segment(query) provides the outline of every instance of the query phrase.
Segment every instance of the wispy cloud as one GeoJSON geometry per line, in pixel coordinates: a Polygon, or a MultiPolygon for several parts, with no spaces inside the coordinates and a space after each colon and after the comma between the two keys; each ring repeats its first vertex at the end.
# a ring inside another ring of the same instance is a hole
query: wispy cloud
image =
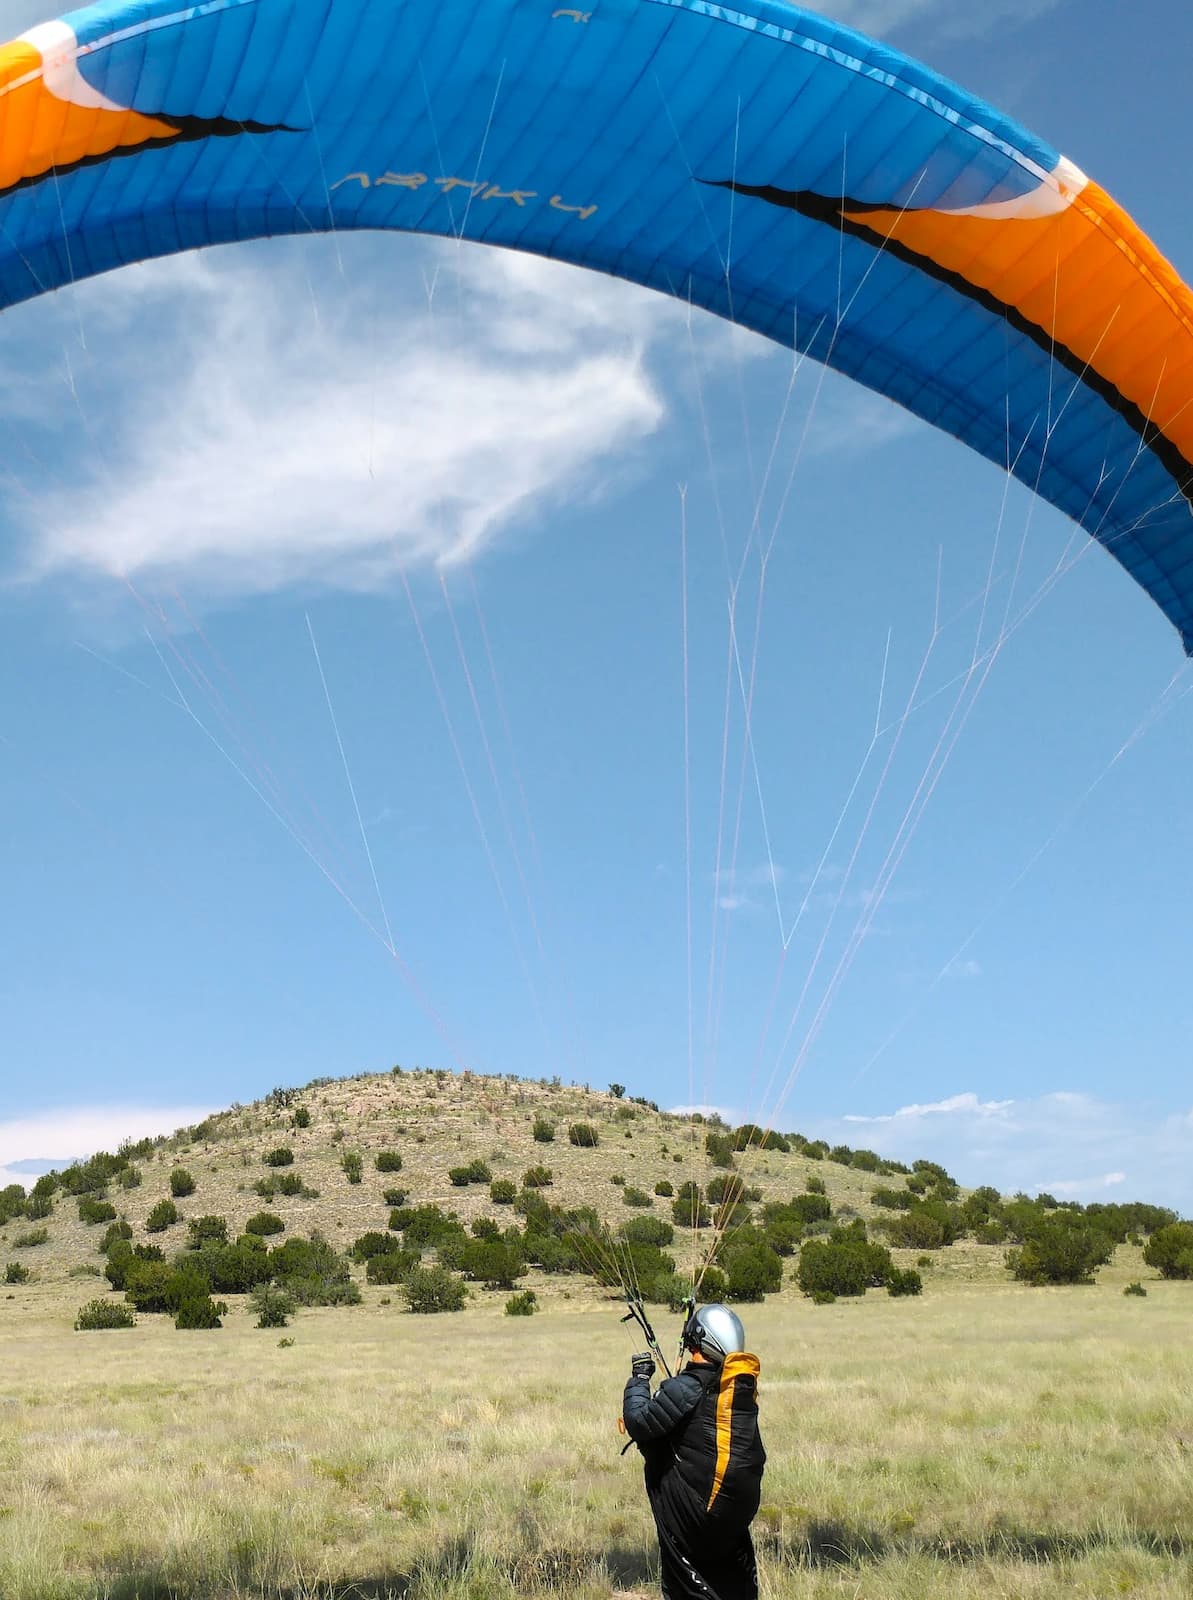
{"type": "Polygon", "coordinates": [[[641,446],[661,424],[665,406],[645,366],[646,346],[675,326],[646,292],[615,288],[574,270],[503,252],[445,251],[437,259],[433,288],[443,311],[390,300],[381,274],[350,274],[314,315],[293,260],[264,269],[257,258],[184,258],[86,286],[77,293],[89,337],[102,345],[103,384],[125,402],[106,421],[104,451],[81,452],[85,481],[49,486],[29,506],[28,574],[188,579],[211,591],[259,592],[310,580],[354,589],[381,585],[405,565],[454,562],[483,548],[546,504],[595,492],[601,467],[641,446]],[[165,349],[146,333],[176,329],[165,349]]]}
{"type": "Polygon", "coordinates": [[[717,902],[720,909],[727,912],[773,908],[775,890],[784,882],[785,870],[777,864],[763,863],[752,867],[722,870],[716,878],[717,902]]]}
{"type": "Polygon", "coordinates": [[[999,1117],[1016,1103],[1012,1100],[981,1101],[976,1094],[968,1091],[937,1102],[907,1105],[892,1113],[868,1116],[853,1114],[844,1115],[843,1121],[861,1123],[896,1123],[901,1119],[918,1121],[922,1118],[940,1116],[999,1117]]]}
{"type": "Polygon", "coordinates": [[[944,976],[947,980],[958,981],[974,980],[982,976],[983,969],[980,963],[974,959],[962,959],[951,962],[944,970],[944,976]]]}
{"type": "Polygon", "coordinates": [[[1123,1185],[1127,1180],[1127,1173],[1117,1171],[1086,1179],[1055,1180],[1043,1186],[1045,1191],[1057,1195],[1073,1196],[1086,1195],[1093,1191],[1108,1189],[1123,1185]]]}
{"type": "Polygon", "coordinates": [[[1085,1093],[1065,1090],[1022,1099],[984,1099],[970,1090],[931,1102],[906,1104],[890,1112],[854,1113],[814,1126],[813,1131],[832,1142],[867,1143],[883,1154],[905,1160],[923,1157],[942,1161],[963,1183],[992,1183],[1004,1190],[1046,1191],[1090,1200],[1109,1189],[1127,1189],[1131,1195],[1193,1212],[1193,1111],[1164,1112],[1139,1103],[1113,1103],[1085,1093]]]}
{"type": "Polygon", "coordinates": [[[0,1187],[17,1182],[28,1188],[31,1176],[61,1162],[82,1158],[101,1149],[115,1150],[122,1141],[172,1133],[209,1115],[215,1108],[210,1105],[183,1105],[161,1107],[129,1106],[57,1108],[0,1121],[0,1187]]]}

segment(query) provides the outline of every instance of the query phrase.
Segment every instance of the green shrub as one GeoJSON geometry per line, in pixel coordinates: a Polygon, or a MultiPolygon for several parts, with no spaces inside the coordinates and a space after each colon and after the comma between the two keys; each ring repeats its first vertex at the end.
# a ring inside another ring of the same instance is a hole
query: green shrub
{"type": "Polygon", "coordinates": [[[517,1195],[517,1188],[513,1181],[508,1179],[495,1179],[490,1186],[490,1198],[497,1205],[512,1205],[517,1195]]]}
{"type": "Polygon", "coordinates": [[[462,1280],[442,1266],[414,1269],[401,1287],[410,1311],[417,1314],[432,1314],[462,1310],[467,1298],[467,1289],[462,1280]]]}
{"type": "Polygon", "coordinates": [[[391,1150],[382,1150],[376,1155],[375,1162],[376,1171],[384,1173],[392,1173],[401,1172],[403,1165],[403,1158],[399,1152],[391,1150]]]}
{"type": "Polygon", "coordinates": [[[284,1290],[269,1284],[260,1284],[251,1292],[249,1304],[257,1318],[256,1327],[260,1329],[281,1328],[286,1326],[295,1309],[295,1300],[284,1290]]]}
{"type": "Polygon", "coordinates": [[[300,1106],[295,1110],[294,1117],[294,1124],[297,1129],[306,1129],[310,1127],[311,1123],[311,1114],[308,1108],[300,1106]]]}
{"type": "Polygon", "coordinates": [[[242,1235],[234,1244],[204,1249],[199,1259],[202,1271],[213,1293],[247,1293],[270,1278],[272,1270],[267,1251],[259,1235],[242,1235]]]}
{"type": "Polygon", "coordinates": [[[711,1131],[706,1134],[705,1147],[713,1166],[727,1169],[733,1166],[734,1145],[730,1135],[711,1131]]]}
{"type": "Polygon", "coordinates": [[[175,1275],[174,1269],[165,1261],[145,1260],[135,1257],[127,1262],[124,1280],[126,1300],[138,1311],[151,1314],[169,1310],[168,1295],[172,1279],[175,1275]]]}
{"type": "Polygon", "coordinates": [[[130,1165],[118,1174],[117,1180],[121,1188],[127,1191],[140,1187],[143,1181],[142,1174],[138,1168],[130,1165]]]}
{"type": "Polygon", "coordinates": [[[385,1189],[382,1196],[384,1203],[392,1208],[401,1208],[405,1206],[409,1197],[409,1192],[406,1188],[395,1187],[385,1189]]]}
{"type": "Polygon", "coordinates": [[[643,1190],[632,1185],[628,1185],[623,1189],[622,1196],[623,1203],[628,1207],[641,1209],[650,1208],[653,1204],[653,1198],[643,1190]]]}
{"type": "Polygon", "coordinates": [[[132,1226],[124,1219],[109,1224],[99,1248],[99,1253],[106,1255],[117,1241],[131,1241],[133,1234],[132,1226]]]}
{"type": "Polygon", "coordinates": [[[698,1297],[705,1302],[722,1302],[729,1296],[729,1279],[727,1274],[720,1266],[708,1265],[704,1269],[699,1285],[698,1297]]]}
{"type": "Polygon", "coordinates": [[[479,1239],[469,1242],[461,1254],[460,1264],[468,1277],[493,1288],[513,1288],[518,1278],[526,1274],[527,1269],[523,1252],[519,1245],[504,1239],[479,1239]]]}
{"type": "Polygon", "coordinates": [[[227,1305],[221,1301],[217,1302],[208,1294],[194,1294],[183,1298],[177,1308],[175,1316],[175,1328],[182,1330],[201,1330],[222,1328],[222,1316],[227,1314],[227,1305]]]}
{"type": "Polygon", "coordinates": [[[132,1245],[126,1240],[115,1240],[107,1253],[108,1258],[104,1273],[113,1289],[121,1292],[125,1290],[128,1267],[133,1261],[151,1259],[160,1261],[164,1259],[164,1254],[158,1247],[150,1245],[132,1245]]]}
{"type": "Polygon", "coordinates": [[[363,1163],[361,1155],[353,1150],[343,1154],[341,1160],[341,1167],[350,1185],[357,1185],[362,1182],[363,1172],[363,1163]]]}
{"type": "Polygon", "coordinates": [[[263,1163],[272,1168],[279,1168],[292,1165],[294,1161],[294,1154],[292,1148],[285,1146],[280,1146],[264,1154],[263,1163]]]}
{"type": "Polygon", "coordinates": [[[578,1122],[570,1125],[568,1131],[569,1142],[574,1146],[584,1148],[593,1148],[599,1144],[599,1138],[597,1130],[593,1125],[583,1122],[578,1122]]]}
{"type": "Polygon", "coordinates": [[[263,1238],[275,1235],[284,1231],[286,1226],[282,1218],[273,1213],[263,1211],[253,1215],[245,1222],[245,1233],[263,1238]]]}
{"type": "Polygon", "coordinates": [[[654,1191],[655,1195],[662,1198],[671,1198],[674,1194],[674,1189],[670,1181],[664,1179],[655,1184],[654,1191]]]}
{"type": "Polygon", "coordinates": [[[406,1282],[413,1271],[420,1267],[421,1254],[418,1250],[399,1249],[370,1257],[367,1262],[366,1275],[369,1284],[394,1285],[406,1282]]]}
{"type": "Polygon", "coordinates": [[[817,1290],[828,1290],[835,1296],[852,1296],[864,1294],[867,1288],[886,1285],[894,1268],[890,1250],[867,1241],[864,1225],[858,1221],[849,1226],[835,1228],[827,1239],[812,1239],[802,1246],[797,1271],[798,1286],[805,1295],[814,1296],[817,1290]]]}
{"type": "MultiPolygon", "coordinates": [[[[481,1216],[473,1219],[470,1225],[470,1230],[473,1236],[479,1239],[497,1239],[502,1237],[502,1229],[500,1223],[492,1217],[481,1216]]],[[[517,1234],[516,1228],[512,1231],[517,1234]]]]}
{"type": "Polygon", "coordinates": [[[422,1247],[434,1247],[440,1239],[450,1233],[462,1231],[458,1219],[433,1204],[426,1204],[416,1207],[402,1207],[392,1212],[389,1221],[389,1230],[403,1233],[407,1245],[422,1247]]]}
{"type": "Polygon", "coordinates": [[[81,1221],[89,1226],[112,1221],[118,1216],[115,1206],[105,1200],[99,1200],[89,1195],[84,1195],[78,1199],[78,1214],[81,1221]]]}
{"type": "Polygon", "coordinates": [[[810,1194],[823,1196],[826,1192],[825,1182],[818,1174],[812,1174],[807,1177],[805,1184],[806,1191],[810,1194]]]}
{"type": "Polygon", "coordinates": [[[13,1238],[12,1245],[13,1249],[25,1249],[34,1248],[47,1242],[50,1236],[49,1228],[40,1226],[19,1232],[13,1238]]]}
{"type": "Polygon", "coordinates": [[[698,1185],[689,1180],[681,1185],[677,1196],[672,1204],[672,1217],[677,1226],[694,1229],[700,1227],[708,1226],[711,1222],[711,1213],[703,1202],[703,1195],[698,1185]]]}
{"type": "Polygon", "coordinates": [[[24,1204],[24,1216],[31,1221],[40,1221],[51,1216],[53,1209],[53,1200],[52,1193],[37,1194],[36,1187],[24,1204]]]}
{"type": "Polygon", "coordinates": [[[801,1241],[803,1229],[800,1223],[790,1218],[780,1217],[767,1223],[763,1230],[766,1243],[777,1254],[784,1257],[793,1255],[801,1241]]]}
{"type": "Polygon", "coordinates": [[[1175,1222],[1159,1228],[1153,1233],[1144,1249],[1143,1258],[1146,1264],[1157,1269],[1165,1279],[1177,1280],[1193,1278],[1193,1222],[1175,1222]]]}
{"type": "Polygon", "coordinates": [[[893,1297],[917,1296],[922,1293],[923,1285],[921,1274],[914,1269],[904,1269],[892,1268],[887,1277],[887,1292],[893,1297]]]}
{"type": "Polygon", "coordinates": [[[905,1189],[893,1189],[881,1186],[872,1190],[870,1198],[873,1205],[880,1208],[903,1211],[909,1210],[914,1202],[914,1196],[905,1189]]]}
{"type": "Polygon", "coordinates": [[[191,1173],[180,1165],[170,1172],[169,1183],[171,1194],[175,1199],[185,1198],[193,1194],[196,1188],[196,1183],[191,1173]]]}
{"type": "Polygon", "coordinates": [[[92,1331],[135,1327],[136,1322],[132,1309],[127,1305],[118,1301],[95,1299],[80,1308],[74,1326],[76,1331],[92,1331]]]}
{"type": "Polygon", "coordinates": [[[826,1305],[835,1303],[837,1296],[833,1291],[822,1288],[812,1290],[810,1297],[814,1305],[826,1305]]]}
{"type": "Polygon", "coordinates": [[[537,1165],[530,1168],[523,1174],[522,1183],[523,1187],[527,1189],[543,1188],[553,1184],[553,1174],[551,1169],[541,1165],[537,1165]]]}
{"type": "Polygon", "coordinates": [[[145,1228],[148,1233],[156,1233],[163,1232],[178,1222],[179,1214],[173,1200],[167,1198],[160,1201],[152,1208],[146,1219],[145,1228]]]}
{"type": "Polygon", "coordinates": [[[267,1253],[271,1274],[280,1287],[285,1288],[299,1304],[307,1306],[334,1306],[358,1304],[361,1298],[359,1289],[351,1279],[347,1258],[339,1254],[321,1233],[314,1231],[306,1240],[294,1235],[267,1253]]]}
{"type": "Polygon", "coordinates": [[[532,1131],[533,1138],[536,1142],[549,1143],[555,1140],[555,1124],[539,1114],[534,1120],[532,1131]]]}
{"type": "Polygon", "coordinates": [[[1140,1281],[1133,1281],[1123,1288],[1123,1296],[1147,1297],[1147,1291],[1140,1281]]]}
{"type": "Polygon", "coordinates": [[[4,1282],[8,1285],[18,1285],[28,1282],[30,1277],[30,1270],[17,1262],[10,1262],[6,1265],[4,1282]]]}
{"type": "Polygon", "coordinates": [[[747,1244],[727,1251],[725,1259],[727,1274],[725,1296],[729,1301],[744,1302],[762,1301],[767,1293],[777,1292],[782,1284],[782,1265],[779,1256],[766,1244],[747,1244]]]}
{"type": "Polygon", "coordinates": [[[1110,1259],[1115,1246],[1109,1236],[1080,1216],[1065,1211],[1043,1217],[1033,1225],[1031,1232],[1019,1247],[1007,1252],[1006,1264],[1015,1279],[1035,1285],[1092,1283],[1095,1270],[1110,1259]]]}
{"type": "Polygon", "coordinates": [[[649,1244],[664,1247],[673,1243],[675,1235],[674,1227],[660,1218],[652,1216],[632,1218],[623,1224],[620,1231],[623,1238],[633,1243],[649,1244]]]}
{"type": "Polygon", "coordinates": [[[865,1149],[854,1149],[850,1164],[854,1169],[872,1173],[878,1173],[883,1164],[876,1152],[865,1149]]]}
{"type": "Polygon", "coordinates": [[[526,1317],[538,1313],[539,1307],[535,1291],[527,1290],[513,1296],[505,1302],[504,1315],[526,1317]]]}
{"type": "Polygon", "coordinates": [[[450,1169],[448,1174],[450,1182],[455,1186],[462,1187],[479,1183],[489,1183],[492,1178],[491,1170],[483,1160],[475,1160],[467,1164],[450,1169]]]}
{"type": "Polygon", "coordinates": [[[401,1242],[391,1233],[372,1230],[357,1237],[348,1250],[349,1257],[356,1262],[362,1264],[377,1256],[398,1252],[402,1247],[401,1242]]]}
{"type": "Polygon", "coordinates": [[[791,1147],[787,1137],[773,1129],[763,1129],[752,1123],[745,1123],[736,1129],[732,1136],[733,1148],[739,1151],[752,1147],[789,1153],[791,1147]]]}
{"type": "Polygon", "coordinates": [[[206,1215],[188,1221],[188,1250],[198,1251],[209,1245],[226,1245],[228,1241],[228,1227],[226,1219],[222,1216],[206,1215]]]}
{"type": "MultiPolygon", "coordinates": [[[[281,1172],[269,1181],[277,1195],[310,1199],[319,1198],[319,1191],[308,1187],[299,1173],[281,1172]]],[[[264,1197],[270,1199],[274,1198],[272,1193],[264,1197]]]]}
{"type": "Polygon", "coordinates": [[[708,1201],[714,1205],[720,1205],[728,1201],[739,1200],[744,1197],[745,1187],[742,1179],[736,1173],[724,1173],[710,1179],[706,1191],[708,1201]]]}

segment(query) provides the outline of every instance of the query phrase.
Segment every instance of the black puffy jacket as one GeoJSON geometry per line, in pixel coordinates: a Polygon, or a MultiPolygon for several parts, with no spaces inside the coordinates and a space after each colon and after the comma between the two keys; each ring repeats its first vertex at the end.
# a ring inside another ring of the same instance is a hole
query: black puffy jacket
{"type": "Polygon", "coordinates": [[[747,1527],[757,1512],[766,1457],[758,1425],[757,1386],[759,1363],[752,1354],[733,1354],[721,1366],[694,1362],[662,1383],[652,1399],[648,1379],[631,1377],[624,1390],[623,1415],[626,1430],[645,1457],[647,1486],[656,1508],[694,1535],[701,1526],[747,1527]]]}

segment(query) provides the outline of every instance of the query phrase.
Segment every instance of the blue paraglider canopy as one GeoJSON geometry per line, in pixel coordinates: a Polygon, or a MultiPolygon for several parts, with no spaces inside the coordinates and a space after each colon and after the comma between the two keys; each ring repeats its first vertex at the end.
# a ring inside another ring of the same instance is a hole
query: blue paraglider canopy
{"type": "Polygon", "coordinates": [[[778,0],[724,6],[704,0],[490,0],[482,7],[445,0],[107,0],[0,47],[0,308],[121,264],[211,244],[285,233],[369,227],[447,235],[525,250],[617,275],[689,301],[826,362],[954,435],[1019,478],[1097,537],[1152,596],[1193,650],[1193,294],[1126,213],[1076,166],[993,109],[895,51],[778,0]]]}

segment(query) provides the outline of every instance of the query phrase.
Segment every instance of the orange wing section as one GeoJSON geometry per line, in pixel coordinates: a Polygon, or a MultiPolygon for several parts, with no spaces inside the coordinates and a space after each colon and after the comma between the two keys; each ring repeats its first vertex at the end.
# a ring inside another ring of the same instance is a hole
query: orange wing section
{"type": "Polygon", "coordinates": [[[0,47],[0,193],[47,175],[53,170],[73,167],[115,152],[178,137],[179,129],[133,111],[74,104],[53,94],[44,81],[42,55],[32,44],[21,41],[0,47]]]}
{"type": "Polygon", "coordinates": [[[1099,185],[1088,182],[1052,215],[1020,218],[955,212],[844,208],[845,221],[892,241],[1021,313],[1135,406],[1189,462],[1193,462],[1193,293],[1127,214],[1099,185]]]}

